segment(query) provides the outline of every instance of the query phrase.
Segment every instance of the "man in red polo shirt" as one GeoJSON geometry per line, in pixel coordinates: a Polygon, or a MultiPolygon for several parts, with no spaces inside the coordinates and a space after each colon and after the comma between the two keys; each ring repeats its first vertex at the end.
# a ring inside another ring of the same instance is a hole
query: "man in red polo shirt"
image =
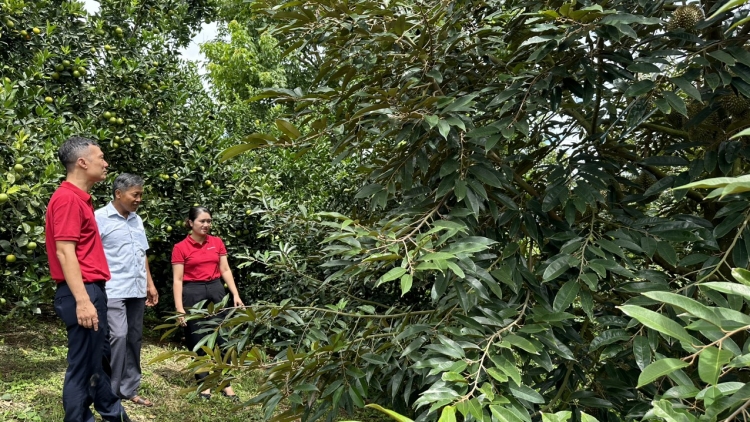
{"type": "Polygon", "coordinates": [[[46,245],[51,275],[57,284],[54,306],[57,314],[66,325],[68,337],[67,367],[63,388],[63,405],[65,413],[64,422],[94,422],[94,416],[90,408],[92,403],[105,421],[130,421],[118,397],[112,392],[109,377],[103,368],[102,361],[110,358],[107,335],[107,300],[104,284],[111,277],[96,223],[93,204],[89,192],[94,184],[105,179],[108,165],[100,148],[94,141],[79,137],[71,137],[61,146],[58,155],[66,170],[66,179],[51,197],[46,214],[46,245]]]}

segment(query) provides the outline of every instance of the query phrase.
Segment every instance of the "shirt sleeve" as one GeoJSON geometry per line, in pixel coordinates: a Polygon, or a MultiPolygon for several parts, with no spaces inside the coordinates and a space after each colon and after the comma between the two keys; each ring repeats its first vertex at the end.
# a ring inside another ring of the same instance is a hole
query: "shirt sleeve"
{"type": "Polygon", "coordinates": [[[51,205],[52,211],[52,224],[55,241],[79,241],[81,237],[82,217],[80,208],[72,201],[56,201],[51,205]]]}
{"type": "Polygon", "coordinates": [[[174,246],[172,253],[171,262],[173,264],[184,264],[185,262],[185,258],[180,247],[180,246],[179,242],[178,244],[174,246]]]}
{"type": "Polygon", "coordinates": [[[219,252],[219,256],[225,256],[227,255],[227,251],[225,246],[223,242],[220,238],[216,237],[217,243],[217,248],[219,252]]]}
{"type": "Polygon", "coordinates": [[[150,246],[148,242],[144,224],[140,216],[137,216],[139,228],[142,232],[142,237],[140,240],[144,249],[145,250],[149,250],[150,246]]]}
{"type": "Polygon", "coordinates": [[[107,226],[106,215],[103,214],[97,210],[97,212],[95,212],[95,217],[100,236],[101,237],[103,238],[108,234],[106,230],[107,226]]]}

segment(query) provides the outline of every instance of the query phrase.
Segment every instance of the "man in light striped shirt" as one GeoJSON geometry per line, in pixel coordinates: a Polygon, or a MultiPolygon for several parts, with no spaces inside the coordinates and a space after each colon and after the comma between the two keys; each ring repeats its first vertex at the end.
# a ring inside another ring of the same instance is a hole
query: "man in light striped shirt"
{"type": "Polygon", "coordinates": [[[107,284],[109,340],[111,348],[111,383],[113,392],[123,399],[127,399],[137,404],[149,407],[153,405],[151,401],[137,394],[141,379],[140,356],[145,306],[155,306],[158,302],[158,294],[150,273],[146,252],[149,247],[142,219],[136,212],[142,200],[144,180],[140,177],[132,174],[122,173],[113,182],[113,200],[95,212],[96,219],[112,278],[107,284]]]}

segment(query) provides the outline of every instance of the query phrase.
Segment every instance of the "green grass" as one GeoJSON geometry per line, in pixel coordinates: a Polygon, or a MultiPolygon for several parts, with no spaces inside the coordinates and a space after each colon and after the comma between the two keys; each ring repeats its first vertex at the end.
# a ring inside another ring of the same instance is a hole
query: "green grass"
{"type": "MultiPolygon", "coordinates": [[[[66,334],[62,322],[53,315],[35,318],[0,320],[0,421],[58,421],[63,419],[62,396],[62,386],[66,365],[66,334]]],[[[145,329],[142,353],[143,375],[140,394],[154,402],[154,407],[148,408],[125,401],[123,403],[133,421],[186,422],[207,422],[211,421],[238,422],[262,421],[262,409],[258,406],[235,409],[232,403],[216,393],[209,402],[179,394],[180,390],[193,384],[193,376],[184,371],[184,363],[171,359],[152,364],[148,363],[155,357],[168,350],[173,350],[181,346],[170,342],[160,342],[158,333],[145,329]]],[[[258,390],[259,374],[244,374],[232,384],[239,397],[245,399],[252,397],[258,390]]],[[[352,417],[341,416],[338,420],[354,420],[370,422],[391,421],[378,412],[367,409],[352,417]]]]}

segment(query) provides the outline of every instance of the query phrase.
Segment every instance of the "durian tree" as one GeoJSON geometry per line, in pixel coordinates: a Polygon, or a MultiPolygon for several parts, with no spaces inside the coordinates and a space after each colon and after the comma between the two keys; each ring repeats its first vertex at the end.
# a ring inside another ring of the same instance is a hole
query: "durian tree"
{"type": "MultiPolygon", "coordinates": [[[[291,105],[293,112],[277,123],[282,135],[258,134],[242,146],[247,149],[272,146],[303,152],[312,145],[329,145],[333,158],[358,160],[358,215],[317,214],[316,234],[323,237],[320,255],[298,256],[289,245],[265,261],[268,271],[291,271],[302,279],[318,278],[320,284],[283,302],[234,311],[225,323],[236,358],[213,364],[218,369],[265,370],[265,385],[253,401],[265,405],[270,420],[335,420],[337,412],[376,403],[420,421],[533,421],[650,419],[674,421],[747,420],[750,405],[747,272],[750,237],[747,195],[742,188],[707,192],[712,183],[672,189],[708,178],[741,176],[750,169],[750,144],[741,131],[750,125],[750,27],[743,1],[690,3],[640,0],[588,1],[407,0],[338,2],[255,0],[247,8],[270,23],[266,29],[290,51],[322,60],[312,85],[287,90],[269,89],[253,100],[291,105]],[[264,353],[256,346],[271,326],[287,336],[264,353]]],[[[211,364],[210,355],[191,365],[211,364]]],[[[210,382],[222,381],[217,371],[210,382]]]]}

